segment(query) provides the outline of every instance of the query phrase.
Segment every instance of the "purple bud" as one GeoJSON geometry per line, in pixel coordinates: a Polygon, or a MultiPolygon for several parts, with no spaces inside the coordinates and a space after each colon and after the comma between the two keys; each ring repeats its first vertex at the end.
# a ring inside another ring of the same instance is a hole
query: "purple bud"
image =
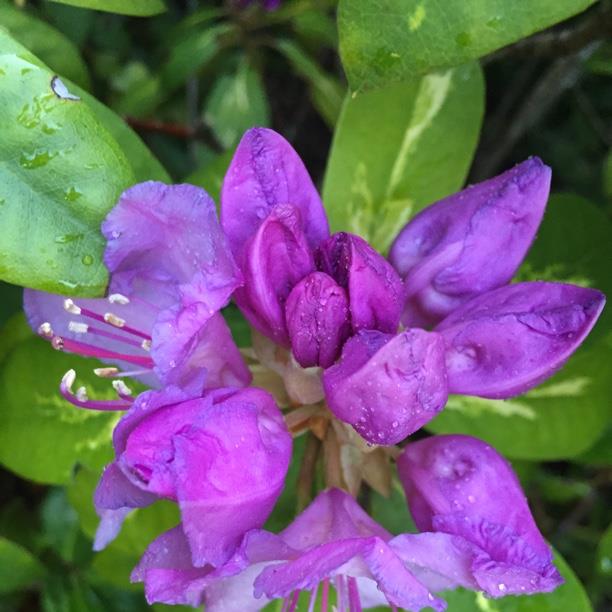
{"type": "Polygon", "coordinates": [[[243,269],[246,284],[235,292],[234,298],[245,316],[254,327],[277,343],[288,347],[290,343],[285,324],[284,304],[292,288],[305,276],[314,270],[313,256],[302,231],[299,210],[291,206],[278,206],[271,212],[260,226],[247,246],[243,269]]]}
{"type": "Polygon", "coordinates": [[[362,329],[376,330],[393,334],[397,329],[403,305],[403,283],[391,265],[362,238],[348,233],[337,233],[332,236],[321,246],[317,255],[318,268],[331,276],[347,291],[353,331],[358,331],[362,329]]]}
{"type": "MultiPolygon", "coordinates": [[[[423,550],[424,565],[438,565],[438,571],[445,565],[449,575],[460,576],[458,568],[466,563],[478,586],[494,598],[509,594],[550,591],[561,583],[562,579],[552,563],[552,555],[549,547],[537,528],[517,478],[507,461],[486,443],[470,436],[455,435],[431,437],[408,445],[398,459],[398,470],[413,518],[421,531],[432,531],[457,536],[450,539],[451,546],[446,548],[448,554],[436,559],[423,550]]],[[[412,537],[418,541],[421,536],[404,536],[403,544],[408,545],[412,537]]],[[[416,554],[407,546],[402,546],[408,554],[416,554]]],[[[432,534],[421,534],[433,543],[432,534]]],[[[438,545],[444,544],[443,538],[437,538],[438,545]]]]}
{"type": "Polygon", "coordinates": [[[328,221],[318,193],[301,159],[289,143],[280,135],[272,130],[264,128],[253,128],[246,132],[238,146],[224,179],[221,194],[221,222],[231,248],[240,266],[244,265],[246,245],[255,234],[262,223],[277,206],[290,204],[299,210],[303,231],[310,248],[316,248],[329,234],[328,221]]]}
{"type": "Polygon", "coordinates": [[[320,366],[326,368],[332,365],[338,356],[343,343],[350,333],[348,303],[345,292],[330,276],[321,272],[313,272],[296,285],[287,298],[285,309],[287,326],[294,356],[302,367],[320,366]]]}
{"type": "Polygon", "coordinates": [[[394,336],[374,331],[360,331],[346,342],[339,363],[326,370],[322,378],[327,400],[331,410],[339,419],[352,425],[366,441],[377,444],[396,444],[431,420],[445,405],[447,398],[447,388],[444,361],[444,342],[438,334],[412,328],[394,336]]]}
{"type": "Polygon", "coordinates": [[[402,322],[408,326],[429,326],[438,322],[460,305],[475,296],[508,283],[518,268],[533,240],[542,218],[549,192],[551,171],[539,158],[531,158],[496,177],[465,189],[430,206],[421,212],[405,226],[392,245],[389,258],[406,283],[406,305],[402,322]]]}
{"type": "Polygon", "coordinates": [[[595,323],[604,306],[605,298],[599,291],[567,284],[543,282],[526,282],[503,287],[475,298],[453,312],[435,329],[443,336],[447,349],[446,359],[450,392],[454,393],[494,398],[505,398],[522,393],[543,381],[558,370],[583,341],[595,323]]]}

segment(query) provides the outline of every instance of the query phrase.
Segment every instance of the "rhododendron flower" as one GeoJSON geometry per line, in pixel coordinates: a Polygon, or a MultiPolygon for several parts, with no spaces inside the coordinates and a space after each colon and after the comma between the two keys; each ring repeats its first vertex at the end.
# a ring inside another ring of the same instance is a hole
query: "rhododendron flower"
{"type": "MultiPolygon", "coordinates": [[[[146,182],[127,189],[102,224],[102,232],[107,240],[104,262],[110,273],[108,298],[76,299],[25,289],[24,306],[30,324],[57,349],[99,358],[124,368],[124,374],[139,377],[153,386],[172,384],[198,392],[204,387],[248,385],[251,378],[219,310],[227,304],[233,291],[242,281],[216,217],[214,201],[202,190],[189,185],[170,186],[155,182],[146,182]]],[[[81,397],[67,395],[67,399],[87,408],[87,401],[81,392],[81,397]]],[[[118,369],[104,368],[97,371],[103,376],[120,376],[118,369]]]]}
{"type": "Polygon", "coordinates": [[[534,157],[501,175],[426,208],[402,230],[392,246],[390,260],[405,280],[404,284],[392,266],[360,237],[342,233],[330,236],[322,202],[301,160],[291,146],[274,131],[258,128],[246,132],[231,163],[223,185],[221,219],[231,249],[244,276],[244,285],[235,291],[235,300],[250,323],[270,340],[292,351],[293,358],[303,367],[323,367],[322,380],[325,399],[334,416],[352,426],[368,443],[395,444],[427,423],[444,407],[449,392],[503,399],[525,392],[557,371],[587,335],[604,307],[604,297],[598,290],[557,283],[534,282],[508,285],[533,239],[542,217],[550,185],[550,169],[534,157]]]}
{"type": "Polygon", "coordinates": [[[178,503],[194,566],[220,565],[227,561],[245,532],[264,523],[282,490],[291,455],[292,442],[281,413],[269,393],[257,388],[238,389],[224,388],[212,390],[197,398],[190,398],[177,388],[170,387],[162,391],[151,391],[141,394],[116,426],[113,437],[116,460],[105,469],[95,495],[95,505],[102,519],[96,538],[96,548],[103,548],[117,533],[123,519],[131,509],[148,505],[161,497],[178,503]]]}
{"type": "Polygon", "coordinates": [[[180,526],[153,541],[133,575],[134,580],[144,581],[148,602],[205,604],[207,610],[260,610],[271,599],[286,599],[286,609],[293,609],[301,591],[309,591],[312,606],[320,588],[322,609],[327,610],[329,584],[333,584],[338,592],[338,610],[352,610],[387,604],[417,611],[427,607],[442,611],[446,604],[431,593],[460,586],[483,591],[490,597],[550,591],[563,582],[552,562],[551,550],[537,529],[515,475],[502,457],[482,441],[466,436],[437,436],[409,445],[397,463],[412,514],[421,533],[393,536],[370,518],[351,496],[335,488],[321,493],[293,523],[278,535],[262,530],[249,531],[235,556],[224,567],[196,569],[191,565],[184,534],[180,526]]]}

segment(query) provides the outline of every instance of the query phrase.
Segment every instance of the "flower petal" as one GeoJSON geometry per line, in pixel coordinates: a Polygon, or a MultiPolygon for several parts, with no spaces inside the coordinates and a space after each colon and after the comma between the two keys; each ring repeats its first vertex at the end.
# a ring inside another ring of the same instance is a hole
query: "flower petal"
{"type": "Polygon", "coordinates": [[[286,321],[294,357],[302,367],[320,366],[324,368],[331,366],[339,354],[342,345],[350,333],[349,310],[345,291],[329,275],[319,272],[313,272],[300,281],[292,290],[287,299],[285,307],[286,321]]]}
{"type": "Polygon", "coordinates": [[[460,305],[475,296],[509,282],[520,264],[532,242],[543,215],[550,187],[551,170],[537,158],[531,158],[496,177],[465,189],[436,203],[422,211],[404,227],[391,247],[389,258],[406,283],[407,298],[403,321],[406,326],[427,326],[438,322],[460,305]]]}
{"type": "Polygon", "coordinates": [[[537,528],[517,478],[507,461],[486,443],[470,436],[455,435],[431,437],[408,445],[398,459],[398,472],[405,490],[411,513],[419,529],[423,531],[440,531],[460,536],[487,553],[494,561],[513,565],[546,574],[552,563],[552,555],[549,547],[537,528]]]}
{"type": "Polygon", "coordinates": [[[339,363],[326,370],[322,378],[329,406],[337,418],[352,425],[363,438],[372,443],[381,444],[394,444],[402,440],[432,419],[445,405],[447,398],[446,374],[444,363],[444,342],[438,334],[412,328],[394,336],[372,331],[362,331],[346,342],[339,363]]]}
{"type": "Polygon", "coordinates": [[[194,565],[202,566],[208,563],[218,567],[229,559],[246,531],[263,525],[282,490],[291,455],[292,442],[281,414],[270,395],[262,390],[249,388],[222,399],[197,418],[191,428],[182,431],[173,436],[174,456],[172,466],[184,529],[190,543],[194,565]]]}
{"type": "Polygon", "coordinates": [[[505,398],[522,393],[543,381],[557,371],[583,341],[595,323],[605,303],[605,297],[597,290],[559,283],[529,282],[503,287],[475,298],[454,311],[435,329],[443,336],[447,349],[446,359],[450,392],[494,398],[505,398]]]}
{"type": "Polygon", "coordinates": [[[272,130],[263,128],[253,128],[246,132],[237,148],[224,180],[221,192],[221,221],[233,252],[241,266],[244,262],[245,246],[255,234],[261,224],[277,206],[290,204],[299,210],[302,228],[310,247],[314,248],[329,235],[328,221],[321,200],[303,163],[291,145],[281,136],[272,130]]]}
{"type": "Polygon", "coordinates": [[[321,246],[317,255],[317,262],[319,269],[331,276],[342,287],[347,290],[353,332],[365,329],[393,333],[397,330],[404,301],[404,290],[402,281],[391,265],[362,238],[348,233],[338,233],[333,235],[321,246]]]}
{"type": "Polygon", "coordinates": [[[299,210],[292,206],[279,206],[270,211],[247,247],[247,253],[243,268],[245,283],[235,294],[235,301],[251,324],[262,333],[278,343],[288,347],[289,343],[285,322],[284,304],[293,286],[305,276],[314,270],[314,262],[312,254],[302,230],[299,210]]]}

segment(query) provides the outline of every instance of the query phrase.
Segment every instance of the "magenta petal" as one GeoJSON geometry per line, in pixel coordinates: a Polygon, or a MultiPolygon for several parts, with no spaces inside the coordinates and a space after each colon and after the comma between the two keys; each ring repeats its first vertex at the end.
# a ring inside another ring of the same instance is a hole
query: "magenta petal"
{"type": "Polygon", "coordinates": [[[402,281],[391,265],[364,240],[357,236],[345,233],[338,233],[330,237],[320,248],[317,256],[319,269],[331,276],[347,291],[353,332],[365,329],[393,333],[397,330],[404,301],[404,290],[402,281]]]}
{"type": "Polygon", "coordinates": [[[503,287],[475,298],[454,311],[435,329],[443,336],[447,349],[447,360],[449,392],[493,398],[505,398],[522,393],[543,381],[559,369],[585,338],[595,323],[604,306],[605,297],[597,290],[559,283],[527,282],[503,287]]]}
{"type": "Polygon", "coordinates": [[[537,528],[517,478],[508,463],[490,445],[469,436],[447,435],[431,437],[408,445],[398,459],[398,469],[412,515],[420,530],[442,532],[461,537],[453,541],[456,546],[464,546],[462,553],[473,555],[471,570],[477,583],[494,597],[523,590],[526,576],[533,581],[531,589],[551,590],[562,581],[552,562],[552,555],[549,547],[537,528]]]}
{"type": "Polygon", "coordinates": [[[531,158],[496,177],[465,189],[426,208],[407,224],[397,237],[391,248],[389,258],[406,283],[407,299],[403,321],[406,326],[426,326],[438,322],[460,305],[473,297],[508,283],[518,268],[533,240],[542,218],[550,187],[551,170],[537,158],[531,158]]]}
{"type": "Polygon", "coordinates": [[[254,128],[247,131],[239,144],[224,180],[221,193],[221,221],[233,252],[239,262],[243,262],[246,245],[255,234],[261,224],[277,206],[290,204],[299,210],[303,231],[310,247],[314,248],[329,235],[328,222],[321,200],[303,163],[290,144],[281,136],[272,130],[263,128],[254,128]]]}
{"type": "Polygon", "coordinates": [[[411,434],[433,418],[445,405],[447,398],[447,388],[444,361],[444,342],[438,334],[412,328],[394,336],[371,331],[361,331],[346,342],[339,363],[326,370],[323,376],[323,382],[329,406],[336,417],[352,425],[363,438],[372,443],[381,444],[395,444],[411,434]]]}
{"type": "Polygon", "coordinates": [[[229,559],[246,531],[263,525],[281,492],[291,456],[292,441],[280,412],[269,394],[259,389],[250,388],[238,392],[214,405],[198,417],[192,427],[175,435],[173,440],[174,450],[173,470],[184,529],[190,543],[194,565],[202,566],[208,563],[218,567],[229,559]]]}
{"type": "Polygon", "coordinates": [[[288,296],[285,307],[286,321],[293,353],[298,363],[304,367],[319,366],[326,368],[333,364],[339,354],[342,345],[350,333],[350,323],[348,305],[345,291],[329,275],[319,272],[313,272],[297,284],[288,296]]]}
{"type": "Polygon", "coordinates": [[[177,314],[169,312],[161,314],[153,331],[153,345],[151,351],[152,356],[159,365],[156,370],[164,384],[175,385],[187,390],[192,390],[197,394],[202,391],[204,384],[209,388],[233,386],[240,387],[248,385],[252,378],[250,372],[233,339],[230,330],[221,314],[217,312],[211,316],[208,311],[202,313],[203,305],[198,304],[182,310],[177,314]]]}
{"type": "Polygon", "coordinates": [[[292,288],[305,276],[314,270],[314,262],[312,254],[302,230],[299,210],[291,206],[279,206],[272,210],[258,229],[247,247],[243,265],[245,284],[235,293],[235,300],[250,323],[262,333],[281,345],[290,346],[285,323],[284,304],[292,288]]]}

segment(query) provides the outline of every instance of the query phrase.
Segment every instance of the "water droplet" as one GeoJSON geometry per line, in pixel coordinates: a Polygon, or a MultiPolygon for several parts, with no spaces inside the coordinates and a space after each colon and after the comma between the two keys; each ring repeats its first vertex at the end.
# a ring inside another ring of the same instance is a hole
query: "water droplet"
{"type": "Polygon", "coordinates": [[[498,16],[497,16],[490,19],[486,22],[486,24],[489,28],[497,30],[502,26],[502,18],[498,16]]]}
{"type": "Polygon", "coordinates": [[[81,260],[84,265],[88,266],[93,264],[94,260],[93,256],[89,254],[86,254],[85,256],[84,254],[81,260]]]}
{"type": "Polygon", "coordinates": [[[65,191],[64,198],[66,201],[73,202],[79,199],[82,195],[82,194],[76,187],[72,186],[65,191]]]}
{"type": "Polygon", "coordinates": [[[471,44],[472,40],[471,35],[467,32],[460,32],[456,37],[456,42],[459,46],[464,48],[469,46],[471,44]]]}
{"type": "Polygon", "coordinates": [[[498,584],[498,588],[501,592],[505,592],[507,589],[506,585],[504,583],[500,583],[498,584]]]}
{"type": "Polygon", "coordinates": [[[5,198],[0,198],[0,206],[3,206],[5,204],[6,200],[5,198]]]}
{"type": "Polygon", "coordinates": [[[256,216],[260,219],[264,219],[266,217],[267,213],[267,211],[265,207],[258,207],[255,212],[256,212],[256,216]]]}
{"type": "Polygon", "coordinates": [[[19,162],[22,167],[28,169],[36,169],[44,166],[58,154],[43,150],[39,150],[31,153],[22,152],[19,162]]]}
{"type": "Polygon", "coordinates": [[[83,237],[83,234],[79,233],[74,233],[76,234],[67,234],[56,236],[55,241],[56,243],[63,244],[72,242],[79,239],[83,237]]]}

